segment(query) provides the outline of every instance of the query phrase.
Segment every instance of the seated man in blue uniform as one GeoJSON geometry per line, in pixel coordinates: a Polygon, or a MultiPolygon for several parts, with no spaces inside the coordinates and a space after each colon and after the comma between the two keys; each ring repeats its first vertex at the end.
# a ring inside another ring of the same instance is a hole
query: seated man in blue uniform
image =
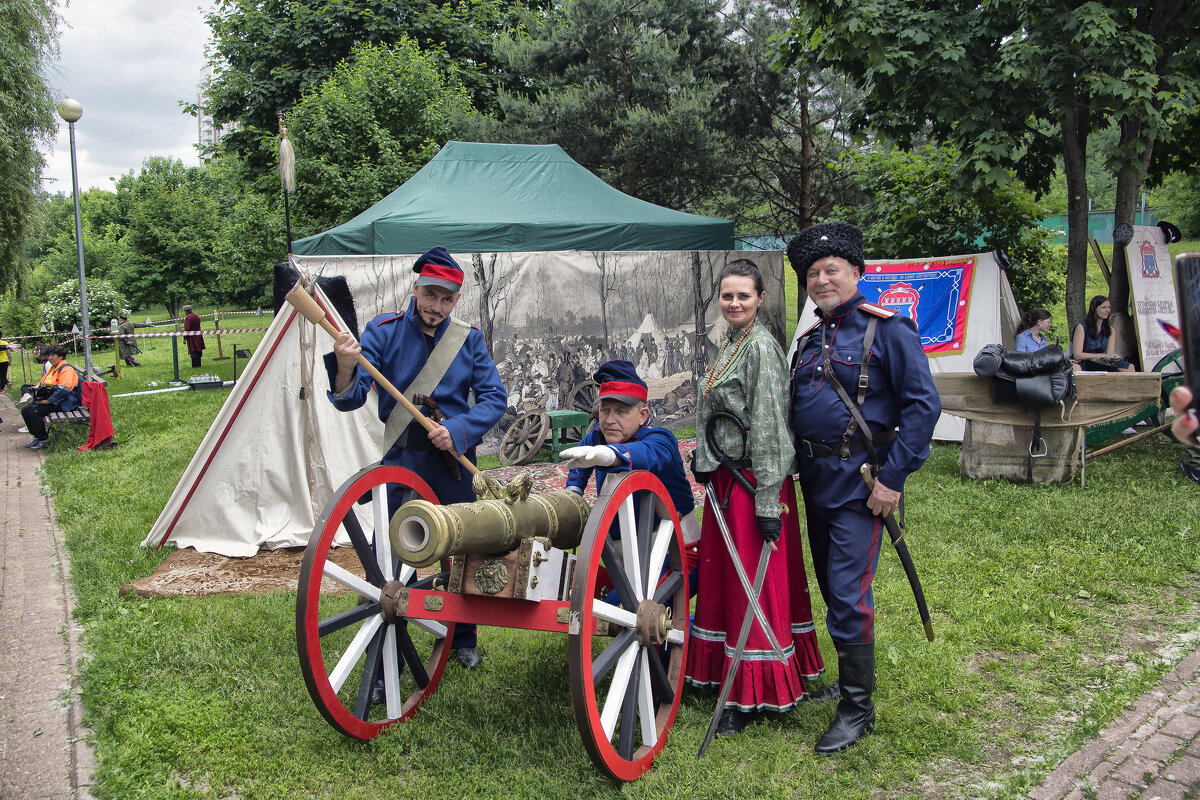
{"type": "MultiPolygon", "coordinates": [[[[695,500],[680,456],[678,439],[666,428],[646,426],[649,417],[647,385],[637,374],[633,364],[626,360],[611,360],[601,365],[592,377],[598,385],[599,423],[577,446],[562,451],[561,456],[570,459],[566,488],[581,495],[594,469],[596,476],[596,489],[599,494],[607,476],[612,473],[639,470],[649,471],[661,480],[668,492],[680,517],[682,534],[687,546],[699,540],[700,530],[694,511],[695,500]]],[[[689,591],[695,593],[694,576],[690,576],[689,591]]]]}
{"type": "Polygon", "coordinates": [[[875,655],[873,581],[879,557],[884,517],[898,509],[906,477],[925,463],[941,404],[916,327],[909,317],[865,300],[857,285],[865,267],[861,229],[845,223],[824,223],[807,228],[789,243],[787,257],[817,308],[818,321],[799,337],[792,361],[790,418],[815,572],[827,610],[827,626],[838,656],[840,699],[834,721],[816,743],[816,753],[829,754],[850,747],[872,728],[875,718],[873,699],[875,655]],[[871,464],[877,480],[869,491],[859,471],[864,462],[871,464]]]}
{"type": "MultiPolygon", "coordinates": [[[[413,295],[405,311],[381,314],[368,322],[359,345],[348,331],[341,334],[325,359],[331,390],[328,397],[340,411],[359,409],[365,402],[374,381],[357,362],[359,352],[410,399],[417,393],[429,398],[443,420],[428,433],[387,392],[378,392],[378,415],[386,424],[386,439],[390,445],[381,463],[409,468],[427,482],[443,504],[475,501],[471,474],[462,469],[454,454],[462,454],[475,463],[475,447],[506,410],[507,394],[479,330],[450,316],[461,295],[464,272],[443,247],[436,247],[416,259],[413,295]]],[[[451,644],[460,663],[471,670],[481,664],[474,625],[458,624],[451,644]]],[[[406,498],[388,496],[393,514],[406,498]]]]}

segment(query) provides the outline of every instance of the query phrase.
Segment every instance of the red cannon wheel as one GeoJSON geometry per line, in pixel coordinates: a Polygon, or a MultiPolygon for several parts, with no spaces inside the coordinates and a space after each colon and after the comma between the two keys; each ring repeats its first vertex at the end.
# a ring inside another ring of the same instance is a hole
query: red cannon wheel
{"type": "Polygon", "coordinates": [[[647,770],[664,745],[680,705],[688,634],[688,592],[679,519],[664,485],[653,475],[642,470],[622,475],[610,475],[587,524],[579,549],[571,598],[568,655],[573,709],[585,746],[598,770],[620,780],[634,780],[647,770]],[[603,569],[613,589],[598,585],[598,575],[603,569]]]}
{"type": "Polygon", "coordinates": [[[306,686],[319,711],[332,726],[344,734],[362,740],[371,739],[387,727],[411,716],[422,702],[434,692],[445,667],[454,626],[407,619],[389,598],[402,585],[427,587],[443,572],[418,580],[415,570],[393,558],[388,531],[389,519],[387,493],[389,487],[407,490],[432,503],[439,502],[430,487],[416,474],[401,467],[376,464],[365,468],[346,481],[324,508],[307,547],[300,571],[296,616],[298,655],[306,686]],[[372,703],[372,692],[381,676],[387,702],[372,703]],[[337,536],[341,545],[348,539],[351,548],[339,548],[337,563],[330,556],[337,536]]]}

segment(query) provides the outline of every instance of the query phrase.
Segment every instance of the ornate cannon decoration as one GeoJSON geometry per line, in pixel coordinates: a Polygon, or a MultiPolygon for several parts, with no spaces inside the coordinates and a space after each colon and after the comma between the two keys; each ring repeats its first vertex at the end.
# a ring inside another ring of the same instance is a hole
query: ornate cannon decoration
{"type": "Polygon", "coordinates": [[[584,745],[597,768],[616,779],[633,780],[645,772],[665,744],[681,699],[688,630],[688,591],[678,517],[663,483],[647,471],[609,476],[594,508],[572,491],[531,494],[527,475],[504,488],[504,498],[442,506],[424,480],[405,468],[375,464],[352,476],[325,506],[307,547],[300,575],[297,605],[297,644],[304,680],[321,715],[342,734],[365,740],[410,717],[440,683],[456,622],[566,633],[572,705],[584,745]],[[385,703],[372,703],[373,689],[382,677],[385,703]]]}

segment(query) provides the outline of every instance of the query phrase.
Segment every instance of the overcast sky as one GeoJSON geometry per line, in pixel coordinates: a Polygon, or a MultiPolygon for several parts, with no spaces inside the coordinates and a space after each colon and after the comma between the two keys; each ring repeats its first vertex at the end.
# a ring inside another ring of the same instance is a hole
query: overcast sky
{"type": "MultiPolygon", "coordinates": [[[[178,102],[195,102],[209,33],[203,17],[212,4],[209,0],[71,0],[70,5],[60,10],[65,19],[60,28],[60,59],[45,72],[55,102],[69,96],[83,104],[83,116],[76,124],[76,149],[81,190],[95,188],[114,189],[113,181],[131,170],[138,172],[148,156],[176,157],[189,166],[198,164],[196,118],[185,113],[178,102]]],[[[68,125],[56,116],[60,129],[52,150],[44,153],[47,163],[43,173],[43,186],[48,192],[71,194],[71,176],[68,125]]]]}

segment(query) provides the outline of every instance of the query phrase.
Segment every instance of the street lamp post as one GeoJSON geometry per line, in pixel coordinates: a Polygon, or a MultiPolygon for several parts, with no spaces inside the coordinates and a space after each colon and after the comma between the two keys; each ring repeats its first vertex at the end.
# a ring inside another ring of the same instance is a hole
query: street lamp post
{"type": "Polygon", "coordinates": [[[69,126],[69,134],[76,237],[82,324],[82,333],[84,341],[85,380],[100,380],[95,374],[92,366],[86,283],[83,254],[80,207],[75,138],[75,122],[81,118],[83,112],[82,105],[74,99],[67,98],[58,103],[57,110],[60,116],[69,126]]]}

